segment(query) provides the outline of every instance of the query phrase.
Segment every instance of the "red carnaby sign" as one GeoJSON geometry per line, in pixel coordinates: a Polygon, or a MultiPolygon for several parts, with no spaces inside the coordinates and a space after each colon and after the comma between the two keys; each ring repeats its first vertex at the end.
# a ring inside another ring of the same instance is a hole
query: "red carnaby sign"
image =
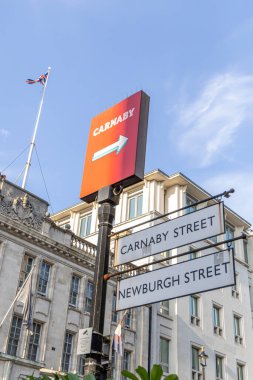
{"type": "Polygon", "coordinates": [[[144,174],[144,170],[147,130],[149,102],[149,96],[142,91],[140,91],[93,118],[91,124],[82,181],[80,198],[88,203],[94,200],[99,189],[111,185],[116,185],[120,184],[124,187],[143,180],[144,174]]]}

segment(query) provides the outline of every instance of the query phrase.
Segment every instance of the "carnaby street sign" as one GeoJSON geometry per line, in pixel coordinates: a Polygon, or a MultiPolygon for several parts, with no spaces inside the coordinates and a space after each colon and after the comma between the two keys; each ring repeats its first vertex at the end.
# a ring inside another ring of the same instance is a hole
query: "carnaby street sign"
{"type": "Polygon", "coordinates": [[[115,185],[128,186],[144,179],[144,169],[148,118],[149,102],[149,97],[142,91],[140,91],[103,112],[92,119],[89,136],[80,195],[81,199],[87,202],[92,202],[96,197],[98,190],[106,186],[115,185]]]}
{"type": "Polygon", "coordinates": [[[224,206],[222,202],[185,215],[159,224],[121,238],[116,243],[115,265],[119,265],[130,262],[162,252],[208,238],[217,235],[224,233],[224,206]]]}
{"type": "Polygon", "coordinates": [[[147,273],[124,279],[118,282],[117,289],[117,298],[116,309],[117,311],[158,302],[197,293],[229,286],[234,285],[235,281],[234,264],[232,249],[230,251],[226,250],[204,256],[160,269],[147,273]]]}

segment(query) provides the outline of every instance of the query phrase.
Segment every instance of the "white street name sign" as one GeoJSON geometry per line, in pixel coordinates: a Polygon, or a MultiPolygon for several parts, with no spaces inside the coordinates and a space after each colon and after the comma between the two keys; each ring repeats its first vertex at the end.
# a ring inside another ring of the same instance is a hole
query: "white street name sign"
{"type": "Polygon", "coordinates": [[[91,352],[91,348],[92,332],[92,327],[88,328],[80,329],[78,335],[77,351],[77,355],[82,355],[87,354],[91,352]]]}
{"type": "Polygon", "coordinates": [[[224,206],[222,202],[216,204],[159,224],[145,229],[127,236],[118,239],[116,246],[116,256],[115,265],[119,265],[130,262],[150,256],[178,247],[185,245],[224,233],[224,206]]]}
{"type": "Polygon", "coordinates": [[[124,279],[118,282],[117,289],[117,298],[116,309],[117,311],[158,302],[197,293],[233,285],[235,284],[234,263],[234,259],[232,251],[225,250],[181,263],[129,278],[124,279]]]}

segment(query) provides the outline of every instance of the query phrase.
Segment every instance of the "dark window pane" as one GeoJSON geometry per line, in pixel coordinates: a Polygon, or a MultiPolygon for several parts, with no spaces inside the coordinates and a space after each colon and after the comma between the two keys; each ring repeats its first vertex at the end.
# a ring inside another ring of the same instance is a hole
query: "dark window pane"
{"type": "Polygon", "coordinates": [[[18,345],[21,331],[22,323],[22,318],[18,317],[14,315],[12,321],[12,323],[9,336],[8,344],[7,348],[7,352],[9,355],[16,356],[17,352],[18,345]]]}

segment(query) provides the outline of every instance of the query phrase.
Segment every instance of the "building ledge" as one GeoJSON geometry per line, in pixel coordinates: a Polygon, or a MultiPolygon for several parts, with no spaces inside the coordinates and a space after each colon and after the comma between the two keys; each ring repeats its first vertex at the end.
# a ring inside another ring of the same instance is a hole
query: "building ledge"
{"type": "Polygon", "coordinates": [[[15,357],[2,352],[0,352],[0,361],[10,361],[16,364],[17,364],[28,367],[38,369],[44,368],[45,367],[45,363],[41,362],[37,362],[33,361],[23,358],[19,357],[15,357]]]}

